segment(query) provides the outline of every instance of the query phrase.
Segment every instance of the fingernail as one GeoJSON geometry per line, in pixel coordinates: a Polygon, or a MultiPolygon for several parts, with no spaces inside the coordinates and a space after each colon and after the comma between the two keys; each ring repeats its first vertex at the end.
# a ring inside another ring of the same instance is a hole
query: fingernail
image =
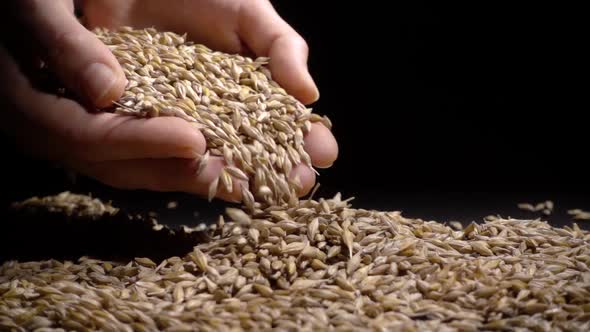
{"type": "Polygon", "coordinates": [[[319,100],[320,95],[319,90],[308,70],[308,74],[311,82],[313,86],[314,91],[313,92],[313,98],[312,96],[313,101],[311,102],[317,102],[315,101],[319,100]]]}
{"type": "Polygon", "coordinates": [[[96,104],[102,103],[104,97],[111,89],[115,83],[116,79],[114,72],[107,66],[101,63],[93,63],[87,68],[83,74],[83,84],[86,95],[96,104]]]}
{"type": "Polygon", "coordinates": [[[334,163],[332,163],[328,165],[318,166],[316,164],[315,168],[322,169],[327,169],[333,166],[334,163]]]}
{"type": "Polygon", "coordinates": [[[301,182],[301,180],[299,174],[296,174],[292,179],[292,184],[295,188],[297,192],[300,192],[302,190],[303,186],[301,182]]]}

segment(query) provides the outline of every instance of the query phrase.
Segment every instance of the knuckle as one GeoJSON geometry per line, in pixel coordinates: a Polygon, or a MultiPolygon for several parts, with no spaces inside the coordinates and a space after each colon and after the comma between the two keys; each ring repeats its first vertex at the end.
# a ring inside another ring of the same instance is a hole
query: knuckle
{"type": "Polygon", "coordinates": [[[293,41],[294,45],[301,49],[306,53],[310,52],[309,51],[309,47],[308,44],[305,40],[304,38],[299,35],[296,36],[293,41]]]}
{"type": "Polygon", "coordinates": [[[70,53],[75,49],[79,47],[85,43],[86,39],[85,33],[82,31],[67,31],[65,32],[61,32],[56,35],[53,43],[55,47],[53,50],[50,50],[50,55],[55,56],[59,56],[70,53]]]}

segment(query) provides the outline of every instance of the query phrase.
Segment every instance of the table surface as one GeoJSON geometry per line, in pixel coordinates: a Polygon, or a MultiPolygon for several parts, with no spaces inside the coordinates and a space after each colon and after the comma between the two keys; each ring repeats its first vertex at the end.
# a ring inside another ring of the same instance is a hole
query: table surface
{"type": "MultiPolygon", "coordinates": [[[[159,223],[178,231],[180,225],[195,226],[201,223],[213,224],[228,205],[218,199],[210,203],[204,199],[188,194],[117,190],[80,176],[73,183],[61,169],[48,167],[43,163],[29,161],[20,163],[10,163],[2,175],[3,189],[0,193],[0,229],[3,237],[0,243],[0,262],[7,260],[27,260],[62,259],[75,260],[81,256],[90,256],[102,259],[125,261],[134,257],[149,257],[157,261],[173,256],[181,256],[191,251],[193,247],[201,238],[179,232],[169,235],[152,231],[151,226],[141,227],[127,220],[127,215],[146,215],[150,212],[155,212],[159,223]],[[55,217],[28,216],[23,219],[9,208],[11,203],[33,196],[54,195],[66,190],[81,194],[90,194],[105,201],[110,201],[124,212],[109,222],[80,223],[56,222],[55,217]],[[166,207],[170,201],[177,202],[177,207],[173,209],[166,207]]],[[[442,222],[458,221],[465,225],[471,222],[482,222],[487,215],[497,215],[522,219],[534,219],[540,217],[555,226],[572,225],[573,221],[566,211],[575,208],[590,210],[590,193],[562,191],[534,191],[528,192],[504,191],[482,192],[470,191],[460,192],[428,190],[412,191],[387,186],[388,190],[378,190],[379,184],[369,183],[365,186],[341,185],[336,186],[328,181],[327,185],[320,186],[315,197],[330,198],[340,189],[344,198],[355,196],[352,207],[402,212],[404,216],[442,222]],[[518,209],[517,204],[523,202],[536,203],[551,199],[555,205],[555,212],[548,217],[518,209]]],[[[579,221],[578,225],[584,229],[590,229],[590,221],[579,221]]]]}
{"type": "MultiPolygon", "coordinates": [[[[392,211],[401,211],[405,217],[435,220],[441,222],[458,221],[464,224],[472,222],[482,222],[484,217],[492,215],[522,219],[531,219],[540,218],[560,227],[576,222],[566,212],[571,209],[590,210],[590,194],[582,192],[504,192],[500,191],[486,192],[404,191],[378,191],[372,188],[362,189],[358,192],[347,192],[345,188],[332,188],[320,184],[319,190],[315,193],[315,198],[329,198],[340,191],[344,198],[354,197],[352,207],[392,211]],[[555,206],[553,213],[548,216],[521,210],[517,207],[517,203],[530,203],[535,204],[547,200],[553,201],[555,206]]],[[[89,193],[106,201],[112,201],[113,205],[131,214],[146,214],[154,211],[158,216],[158,221],[169,226],[186,225],[196,225],[200,223],[214,223],[219,215],[230,204],[217,200],[210,203],[200,197],[184,193],[167,193],[138,190],[118,190],[85,178],[80,178],[73,184],[63,178],[53,177],[54,181],[47,181],[38,186],[28,183],[21,183],[17,190],[13,190],[11,194],[4,194],[2,206],[6,209],[11,202],[33,196],[56,194],[66,190],[81,194],[89,193]],[[173,209],[167,208],[168,202],[178,202],[177,207],[173,209]]],[[[590,221],[578,221],[579,227],[590,229],[590,221]]]]}

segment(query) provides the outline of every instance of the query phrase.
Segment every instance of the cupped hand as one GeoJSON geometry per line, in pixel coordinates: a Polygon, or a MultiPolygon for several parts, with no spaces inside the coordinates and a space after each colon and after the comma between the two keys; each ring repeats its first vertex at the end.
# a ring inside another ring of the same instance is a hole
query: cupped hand
{"type": "MultiPolygon", "coordinates": [[[[193,125],[179,118],[163,117],[144,119],[108,113],[90,112],[84,105],[100,108],[108,106],[122,95],[126,82],[123,72],[113,54],[74,16],[74,3],[70,0],[23,0],[11,2],[15,24],[26,36],[27,43],[22,47],[4,39],[0,51],[0,69],[6,80],[0,91],[3,120],[0,127],[24,149],[39,157],[61,162],[78,171],[114,187],[160,191],[182,191],[206,196],[209,183],[218,176],[223,166],[221,158],[213,159],[199,176],[194,175],[198,159],[206,150],[205,138],[193,125]],[[78,96],[79,102],[38,90],[27,75],[18,56],[25,48],[29,58],[42,58],[67,88],[78,96]]],[[[304,104],[315,102],[320,95],[307,69],[308,48],[305,42],[276,12],[267,0],[200,0],[171,2],[154,0],[95,0],[76,2],[83,12],[85,25],[90,28],[101,26],[112,28],[128,25],[138,28],[151,27],[188,34],[190,39],[221,51],[271,57],[269,66],[275,80],[304,104]]],[[[332,133],[321,124],[314,124],[304,143],[314,166],[322,168],[329,167],[337,158],[338,148],[332,133]]],[[[306,194],[316,181],[313,171],[304,165],[298,165],[291,176],[299,175],[302,185],[300,195],[306,194]]],[[[219,192],[218,197],[228,200],[239,200],[239,189],[231,193],[219,192]]]]}

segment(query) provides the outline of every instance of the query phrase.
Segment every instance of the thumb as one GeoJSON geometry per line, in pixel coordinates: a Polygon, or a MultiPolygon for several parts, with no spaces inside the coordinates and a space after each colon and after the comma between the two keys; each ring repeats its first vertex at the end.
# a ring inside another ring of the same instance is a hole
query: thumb
{"type": "Polygon", "coordinates": [[[121,96],[127,82],[123,71],[113,54],[94,34],[86,29],[77,19],[68,5],[63,1],[46,1],[22,0],[20,14],[29,31],[32,32],[41,49],[42,54],[52,69],[66,86],[88,102],[97,107],[106,107],[121,96]]]}

